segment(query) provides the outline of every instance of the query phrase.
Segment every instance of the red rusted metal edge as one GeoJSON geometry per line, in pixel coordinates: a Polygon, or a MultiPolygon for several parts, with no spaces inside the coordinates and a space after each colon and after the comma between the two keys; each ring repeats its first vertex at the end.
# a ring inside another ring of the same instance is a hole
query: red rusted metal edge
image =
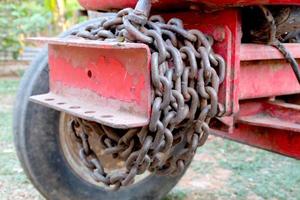
{"type": "MultiPolygon", "coordinates": [[[[265,60],[284,59],[284,57],[282,53],[276,48],[272,46],[268,45],[258,44],[243,44],[241,45],[240,54],[240,60],[242,61],[246,61],[265,60]]],[[[289,50],[289,51],[294,58],[300,58],[300,53],[299,48],[300,50],[300,44],[294,43],[287,43],[283,45],[289,50]]]]}
{"type": "Polygon", "coordinates": [[[270,116],[270,115],[259,114],[257,115],[241,117],[238,120],[239,123],[245,124],[262,127],[269,128],[278,129],[286,131],[289,131],[300,132],[300,125],[292,122],[287,121],[270,116]]]}
{"type": "Polygon", "coordinates": [[[67,39],[39,38],[38,41],[48,42],[48,49],[50,76],[49,80],[50,86],[50,93],[30,97],[33,101],[70,114],[89,120],[101,123],[116,128],[127,128],[144,126],[149,123],[151,104],[150,68],[150,51],[147,45],[142,44],[124,43],[111,43],[96,41],[67,39]]]}
{"type": "Polygon", "coordinates": [[[240,110],[239,115],[236,119],[237,123],[241,123],[246,124],[263,127],[294,131],[300,133],[300,105],[299,105],[277,101],[262,101],[264,100],[258,101],[257,100],[252,102],[241,102],[240,110]]]}
{"type": "Polygon", "coordinates": [[[93,40],[87,40],[80,38],[76,38],[78,37],[71,38],[71,37],[67,39],[63,38],[40,37],[35,37],[31,38],[31,37],[26,39],[27,41],[31,41],[33,42],[49,44],[62,45],[70,46],[85,47],[104,49],[146,49],[150,52],[148,46],[142,43],[134,43],[114,42],[109,42],[93,40]]]}
{"type": "Polygon", "coordinates": [[[108,107],[105,105],[101,105],[101,102],[96,102],[97,106],[94,102],[89,101],[84,103],[81,101],[79,101],[50,92],[49,93],[40,95],[31,96],[30,99],[31,101],[54,109],[75,116],[91,121],[97,122],[104,125],[110,126],[115,128],[126,129],[132,127],[139,127],[144,126],[148,124],[148,118],[128,112],[116,111],[110,107],[108,107]]]}
{"type": "Polygon", "coordinates": [[[213,129],[211,130],[211,134],[227,139],[228,139],[244,144],[258,148],[266,150],[286,156],[294,158],[300,160],[300,133],[285,130],[262,127],[258,127],[245,124],[240,124],[238,129],[235,129],[232,133],[228,134],[227,132],[219,130],[213,129]]]}

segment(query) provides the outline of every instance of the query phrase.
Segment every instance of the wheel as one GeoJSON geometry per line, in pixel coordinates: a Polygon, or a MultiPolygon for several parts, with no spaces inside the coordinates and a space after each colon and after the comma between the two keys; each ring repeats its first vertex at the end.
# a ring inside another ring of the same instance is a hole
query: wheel
{"type": "MultiPolygon", "coordinates": [[[[144,178],[140,181],[128,187],[115,191],[109,190],[91,183],[74,170],[70,164],[61,145],[60,128],[62,126],[61,113],[55,110],[30,102],[29,99],[30,95],[45,93],[49,90],[48,79],[48,69],[47,50],[43,50],[32,64],[23,77],[17,97],[14,113],[14,137],[17,153],[23,167],[29,179],[45,198],[50,199],[70,199],[74,200],[91,199],[159,199],[166,195],[175,185],[179,180],[183,174],[176,177],[171,177],[151,175],[144,178]]],[[[101,19],[97,18],[89,21],[75,27],[71,30],[61,35],[61,37],[67,36],[74,30],[101,19]]]]}

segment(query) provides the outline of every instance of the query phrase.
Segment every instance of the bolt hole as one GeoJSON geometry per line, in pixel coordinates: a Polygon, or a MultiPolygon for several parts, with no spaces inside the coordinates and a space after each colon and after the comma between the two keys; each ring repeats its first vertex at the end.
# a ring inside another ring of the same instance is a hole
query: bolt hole
{"type": "Polygon", "coordinates": [[[95,111],[87,111],[83,113],[90,114],[95,113],[95,111]]]}
{"type": "Polygon", "coordinates": [[[62,105],[67,104],[63,102],[59,102],[59,103],[56,104],[58,105],[62,105]]]}
{"type": "Polygon", "coordinates": [[[105,118],[110,118],[114,116],[110,115],[103,115],[100,117],[105,118]]]}
{"type": "Polygon", "coordinates": [[[53,98],[49,98],[45,99],[45,101],[53,101],[55,99],[53,98]]]}
{"type": "Polygon", "coordinates": [[[68,108],[72,109],[79,109],[81,107],[79,106],[72,106],[68,108]]]}
{"type": "Polygon", "coordinates": [[[91,70],[88,70],[87,74],[90,79],[92,77],[92,73],[91,70]]]}

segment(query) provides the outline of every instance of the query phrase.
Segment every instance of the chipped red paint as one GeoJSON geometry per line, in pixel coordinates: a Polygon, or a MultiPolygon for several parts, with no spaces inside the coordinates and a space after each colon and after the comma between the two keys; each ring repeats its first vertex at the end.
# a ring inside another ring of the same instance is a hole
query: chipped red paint
{"type": "Polygon", "coordinates": [[[140,73],[140,70],[145,70],[145,68],[137,69],[142,66],[146,66],[147,59],[141,60],[136,60],[132,55],[139,58],[141,54],[145,54],[144,52],[130,51],[123,52],[128,55],[121,55],[122,53],[118,50],[106,50],[80,47],[57,45],[51,45],[49,49],[49,63],[51,67],[50,74],[51,85],[51,90],[59,92],[61,88],[56,88],[56,84],[57,82],[66,86],[71,86],[79,89],[83,89],[87,88],[99,95],[103,97],[121,100],[119,101],[132,102],[141,107],[147,107],[148,102],[143,99],[146,79],[145,73],[140,73]],[[115,55],[121,56],[126,56],[127,63],[122,62],[120,58],[116,57],[115,55]]]}

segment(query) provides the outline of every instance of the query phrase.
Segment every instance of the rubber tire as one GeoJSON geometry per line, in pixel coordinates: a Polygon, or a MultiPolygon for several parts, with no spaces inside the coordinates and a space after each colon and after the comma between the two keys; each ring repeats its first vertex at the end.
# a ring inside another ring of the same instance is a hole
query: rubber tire
{"type": "MultiPolygon", "coordinates": [[[[43,50],[38,56],[27,71],[22,79],[16,100],[14,114],[14,139],[17,152],[20,161],[25,172],[32,183],[46,199],[56,200],[67,199],[73,200],[92,199],[98,200],[137,199],[161,199],[172,189],[182,176],[172,177],[158,176],[152,175],[136,184],[117,191],[108,191],[103,188],[95,186],[85,181],[75,174],[66,161],[61,149],[58,132],[60,112],[54,110],[28,101],[31,95],[45,93],[49,91],[48,78],[48,67],[47,50],[43,50]]],[[[69,34],[73,30],[100,19],[94,19],[77,26],[60,36],[64,37],[69,34]]]]}

